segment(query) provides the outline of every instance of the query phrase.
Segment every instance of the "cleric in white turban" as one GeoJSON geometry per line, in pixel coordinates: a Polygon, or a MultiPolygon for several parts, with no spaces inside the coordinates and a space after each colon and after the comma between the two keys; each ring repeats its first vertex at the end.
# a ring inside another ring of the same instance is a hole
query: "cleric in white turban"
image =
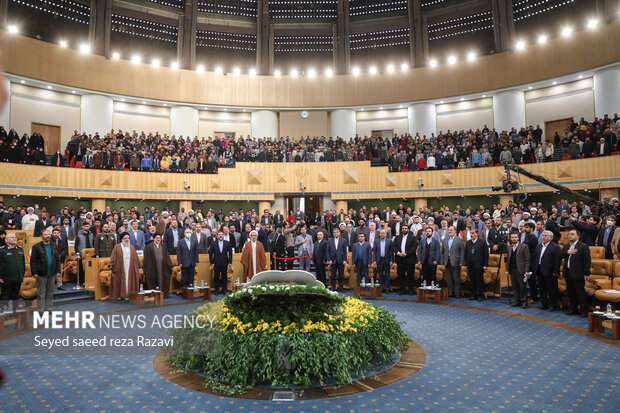
{"type": "Polygon", "coordinates": [[[266,270],[266,258],[263,244],[257,240],[258,236],[258,232],[255,230],[251,230],[249,240],[244,244],[241,260],[244,270],[244,279],[252,278],[256,274],[266,270]]]}

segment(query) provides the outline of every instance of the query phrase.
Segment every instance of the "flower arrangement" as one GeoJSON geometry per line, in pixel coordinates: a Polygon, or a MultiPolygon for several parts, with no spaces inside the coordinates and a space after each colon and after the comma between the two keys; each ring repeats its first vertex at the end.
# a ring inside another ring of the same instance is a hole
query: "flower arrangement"
{"type": "Polygon", "coordinates": [[[206,382],[211,388],[216,383],[228,383],[228,389],[220,385],[216,389],[224,392],[265,384],[277,386],[307,386],[328,384],[341,385],[352,382],[354,375],[362,375],[371,366],[390,364],[407,349],[409,339],[393,316],[383,309],[355,298],[345,297],[318,286],[282,284],[262,284],[254,286],[248,286],[218,302],[204,305],[193,311],[197,315],[217,315],[213,330],[190,328],[171,330],[175,345],[169,351],[168,362],[178,370],[203,372],[208,378],[206,382]]]}

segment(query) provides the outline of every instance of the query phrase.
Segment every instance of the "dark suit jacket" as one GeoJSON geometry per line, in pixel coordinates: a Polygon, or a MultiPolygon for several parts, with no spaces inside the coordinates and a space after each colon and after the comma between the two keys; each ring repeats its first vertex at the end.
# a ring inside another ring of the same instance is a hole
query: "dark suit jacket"
{"type": "Polygon", "coordinates": [[[328,240],[327,253],[327,260],[332,262],[334,264],[341,264],[347,260],[347,244],[345,239],[339,238],[338,244],[338,248],[336,250],[335,242],[335,238],[331,238],[328,240]]]}
{"type": "MultiPolygon", "coordinates": [[[[393,244],[390,238],[386,237],[385,241],[384,252],[384,260],[388,260],[389,263],[393,262],[393,244]]],[[[381,242],[380,238],[375,240],[373,251],[373,261],[377,263],[381,260],[381,242]]]]}
{"type": "MultiPolygon", "coordinates": [[[[434,261],[439,262],[441,257],[440,242],[433,238],[431,238],[430,248],[429,255],[430,265],[434,261]]],[[[417,253],[418,257],[418,262],[422,263],[426,255],[426,250],[429,246],[425,237],[420,241],[419,240],[419,245],[417,253]]]]}
{"type": "Polygon", "coordinates": [[[328,241],[324,238],[319,244],[318,239],[314,244],[314,248],[313,255],[312,259],[315,264],[323,264],[327,259],[327,255],[328,241]]]}
{"type": "Polygon", "coordinates": [[[400,235],[400,229],[402,229],[403,222],[397,223],[399,224],[399,228],[398,233],[396,230],[397,222],[395,222],[390,226],[391,232],[391,234],[395,236],[400,235]]]}
{"type": "MultiPolygon", "coordinates": [[[[525,244],[519,242],[516,251],[516,267],[519,274],[524,274],[530,271],[530,258],[529,247],[525,244]]],[[[507,252],[506,270],[509,271],[509,265],[511,257],[513,253],[512,245],[508,245],[507,252]]]]}
{"type": "MultiPolygon", "coordinates": [[[[537,246],[538,245],[538,241],[537,237],[533,234],[527,234],[525,238],[524,245],[525,243],[528,247],[530,252],[530,268],[532,267],[533,263],[533,259],[535,255],[537,246]]],[[[533,270],[532,273],[534,273],[533,270]]]]}
{"type": "Polygon", "coordinates": [[[43,230],[50,226],[50,220],[48,219],[44,222],[40,219],[35,222],[35,225],[33,235],[35,237],[40,237],[43,230]]]}
{"type": "Polygon", "coordinates": [[[397,253],[402,252],[401,249],[403,234],[397,235],[392,244],[394,254],[396,254],[396,259],[394,260],[398,263],[403,263],[414,264],[416,261],[416,256],[417,240],[415,235],[408,233],[404,251],[406,255],[405,257],[398,256],[397,253]]]}
{"type": "Polygon", "coordinates": [[[474,244],[472,240],[468,240],[465,246],[465,263],[467,268],[474,269],[481,269],[488,266],[489,256],[489,250],[487,245],[485,241],[480,238],[479,237],[475,244],[474,244]]]}
{"type": "Polygon", "coordinates": [[[233,257],[232,249],[229,242],[225,240],[223,242],[223,251],[220,251],[219,245],[219,241],[217,239],[211,243],[209,250],[209,256],[211,264],[217,266],[225,266],[232,263],[233,257]]]}
{"type": "Polygon", "coordinates": [[[570,257],[570,269],[568,264],[569,256],[568,251],[570,248],[570,244],[565,244],[561,254],[561,258],[564,258],[563,272],[564,278],[581,279],[585,276],[589,276],[590,274],[591,259],[589,247],[579,240],[576,245],[577,252],[570,257]]]}
{"type": "Polygon", "coordinates": [[[364,266],[370,265],[372,261],[372,249],[369,242],[365,242],[361,244],[358,242],[353,245],[352,254],[352,260],[354,265],[360,264],[364,266]]]}
{"type": "Polygon", "coordinates": [[[553,234],[553,242],[557,244],[561,237],[561,232],[559,227],[557,223],[553,220],[549,218],[545,223],[545,229],[551,231],[553,234]]]}
{"type": "Polygon", "coordinates": [[[532,273],[535,274],[540,270],[542,276],[550,277],[556,274],[559,276],[560,272],[561,257],[562,249],[557,243],[549,242],[541,258],[542,244],[537,245],[534,257],[532,263],[532,273]]]}
{"type": "Polygon", "coordinates": [[[345,231],[345,232],[341,234],[341,239],[342,239],[346,240],[347,248],[347,252],[352,250],[353,246],[357,241],[357,236],[355,232],[356,231],[349,233],[345,231]]]}
{"type": "Polygon", "coordinates": [[[198,254],[205,254],[209,253],[208,246],[208,240],[206,234],[201,234],[200,241],[201,242],[198,242],[198,238],[195,232],[193,233],[192,234],[192,240],[196,241],[198,250],[198,254]]]}
{"type": "Polygon", "coordinates": [[[184,267],[188,267],[195,266],[199,261],[198,251],[197,248],[197,244],[195,240],[190,238],[190,248],[188,248],[186,240],[182,238],[178,241],[177,250],[177,261],[180,265],[184,267]]]}
{"type": "Polygon", "coordinates": [[[286,240],[284,235],[280,234],[276,235],[276,239],[274,241],[274,251],[278,257],[283,257],[285,254],[286,244],[286,240]]]}
{"type": "MultiPolygon", "coordinates": [[[[177,254],[177,250],[174,246],[173,228],[171,227],[165,231],[164,236],[164,243],[166,246],[170,255],[175,255],[177,254]]],[[[183,235],[183,231],[181,228],[177,228],[178,238],[179,242],[184,238],[183,235]]]]}

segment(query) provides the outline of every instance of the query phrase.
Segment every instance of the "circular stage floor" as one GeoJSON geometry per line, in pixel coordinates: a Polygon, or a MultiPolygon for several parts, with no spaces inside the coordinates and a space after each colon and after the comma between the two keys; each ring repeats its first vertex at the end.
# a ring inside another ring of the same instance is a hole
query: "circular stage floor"
{"type": "MultiPolygon", "coordinates": [[[[252,400],[217,396],[179,386],[161,376],[153,365],[159,348],[134,349],[115,352],[92,349],[72,352],[34,348],[35,337],[60,338],[67,336],[93,337],[93,330],[36,330],[21,334],[9,333],[7,338],[0,340],[0,365],[9,379],[0,390],[0,412],[41,411],[81,412],[94,411],[299,412],[328,412],[471,411],[613,412],[620,406],[620,345],[588,334],[586,320],[531,308],[527,310],[509,309],[504,300],[490,300],[480,303],[462,299],[449,301],[448,305],[419,304],[393,295],[373,303],[396,313],[405,331],[426,353],[425,365],[414,374],[386,386],[353,395],[286,402],[252,400]]],[[[148,315],[181,314],[199,305],[170,300],[173,305],[138,310],[128,304],[101,302],[85,302],[60,306],[55,309],[65,311],[86,310],[111,314],[143,314],[148,315]]],[[[97,333],[112,337],[130,334],[123,330],[108,330],[97,333]]],[[[150,337],[167,337],[165,329],[150,330],[150,337]]]]}

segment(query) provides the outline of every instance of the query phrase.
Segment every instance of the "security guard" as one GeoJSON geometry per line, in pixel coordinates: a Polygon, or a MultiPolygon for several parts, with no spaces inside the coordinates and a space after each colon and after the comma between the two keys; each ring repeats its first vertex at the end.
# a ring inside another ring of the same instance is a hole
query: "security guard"
{"type": "Polygon", "coordinates": [[[116,239],[114,234],[109,229],[109,224],[105,222],[102,226],[102,231],[95,236],[94,242],[94,246],[96,257],[110,257],[113,249],[116,243],[116,239]]]}
{"type": "Polygon", "coordinates": [[[9,300],[14,300],[13,307],[15,309],[17,300],[19,299],[19,293],[22,281],[23,281],[25,272],[25,259],[23,249],[17,245],[17,239],[15,233],[10,233],[6,235],[6,246],[0,248],[0,286],[1,290],[0,297],[0,307],[4,312],[8,307],[9,300]]]}

